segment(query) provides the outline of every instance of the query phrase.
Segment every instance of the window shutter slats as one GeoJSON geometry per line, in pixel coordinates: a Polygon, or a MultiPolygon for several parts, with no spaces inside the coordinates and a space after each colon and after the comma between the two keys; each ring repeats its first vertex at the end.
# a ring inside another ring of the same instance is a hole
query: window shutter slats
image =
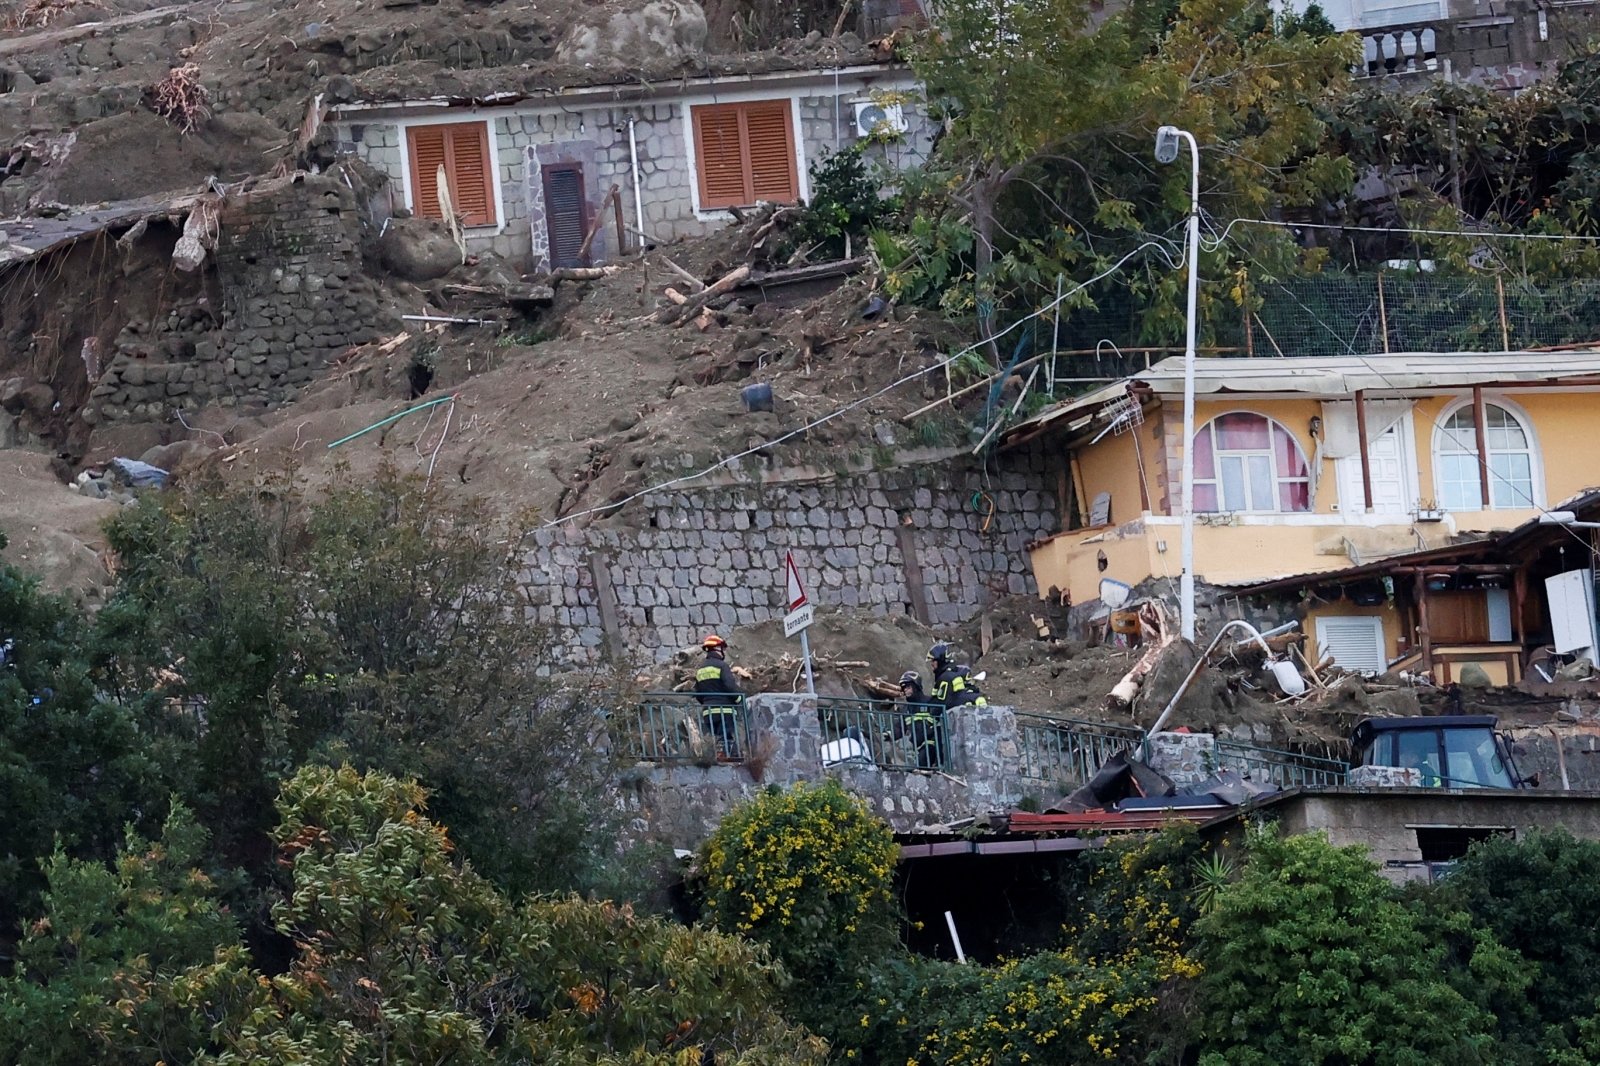
{"type": "Polygon", "coordinates": [[[438,219],[442,217],[438,201],[437,170],[443,164],[448,171],[444,127],[416,127],[409,131],[408,138],[410,146],[414,195],[413,200],[413,212],[422,217],[438,219]]]}
{"type": "Polygon", "coordinates": [[[451,172],[456,209],[466,226],[484,226],[494,224],[492,178],[489,169],[487,127],[482,122],[449,127],[451,154],[451,172]]]}
{"type": "Polygon", "coordinates": [[[750,202],[740,131],[740,117],[737,105],[714,105],[694,109],[701,192],[701,208],[710,209],[741,205],[750,202]]]}
{"type": "Polygon", "coordinates": [[[463,225],[470,227],[495,225],[496,217],[487,125],[481,122],[413,127],[407,131],[412,165],[413,208],[419,216],[441,219],[436,176],[439,166],[445,166],[452,204],[463,225]]]}
{"type": "Polygon", "coordinates": [[[546,216],[550,242],[550,261],[554,268],[582,266],[580,252],[586,232],[586,224],[581,169],[575,166],[546,166],[543,171],[546,216]]]}
{"type": "Polygon", "coordinates": [[[745,112],[747,142],[749,147],[750,169],[753,199],[790,204],[798,199],[795,161],[790,126],[790,110],[786,101],[772,104],[748,105],[745,112]]]}
{"type": "Polygon", "coordinates": [[[749,205],[761,200],[782,203],[797,202],[799,193],[790,104],[786,100],[700,106],[692,109],[701,207],[707,210],[749,205]]]}

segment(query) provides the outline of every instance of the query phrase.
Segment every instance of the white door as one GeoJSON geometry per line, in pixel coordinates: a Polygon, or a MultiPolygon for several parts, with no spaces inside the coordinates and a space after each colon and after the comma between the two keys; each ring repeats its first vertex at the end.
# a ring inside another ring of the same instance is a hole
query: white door
{"type": "Polygon", "coordinates": [[[1594,586],[1594,571],[1590,569],[1578,569],[1558,574],[1546,579],[1547,600],[1551,619],[1554,646],[1558,654],[1591,653],[1600,645],[1600,634],[1597,635],[1594,586]]]}
{"type": "MultiPolygon", "coordinates": [[[[1414,486],[1408,435],[1405,431],[1406,419],[1402,419],[1370,443],[1368,449],[1373,501],[1372,514],[1405,515],[1415,511],[1414,486]]],[[[1341,513],[1360,514],[1366,509],[1360,456],[1353,455],[1335,461],[1341,513]]]]}

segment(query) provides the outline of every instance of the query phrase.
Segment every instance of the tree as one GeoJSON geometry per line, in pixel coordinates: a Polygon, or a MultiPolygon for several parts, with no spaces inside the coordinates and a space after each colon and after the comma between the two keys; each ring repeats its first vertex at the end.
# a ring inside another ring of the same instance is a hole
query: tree
{"type": "Polygon", "coordinates": [[[1442,973],[1446,945],[1426,935],[1415,915],[1395,898],[1361,847],[1335,848],[1320,834],[1282,837],[1271,827],[1252,832],[1247,861],[1237,881],[1219,894],[1214,909],[1195,923],[1201,976],[1202,1066],[1269,1066],[1280,1063],[1338,1066],[1406,1066],[1424,1062],[1492,1063],[1492,1019],[1460,994],[1442,973]]]}
{"type": "Polygon", "coordinates": [[[214,1014],[189,1008],[168,996],[149,994],[193,966],[209,965],[220,951],[237,959],[239,939],[235,922],[218,901],[213,882],[198,868],[204,861],[205,834],[186,807],[175,803],[158,840],[146,841],[130,830],[114,865],[70,858],[59,848],[46,865],[47,886],[42,916],[32,922],[19,948],[14,975],[0,982],[0,1061],[25,1066],[67,1066],[80,1063],[133,1064],[187,1061],[207,1047],[214,1014]]]}
{"type": "Polygon", "coordinates": [[[271,977],[259,971],[197,869],[197,830],[180,806],[158,848],[131,838],[116,871],[63,858],[53,870],[50,910],[31,932],[21,973],[0,987],[0,1053],[30,1065],[89,1061],[145,1066],[171,1061],[226,1066],[360,1062],[641,1066],[688,1066],[708,1060],[746,1066],[821,1066],[826,1045],[785,1023],[776,1008],[781,975],[758,948],[735,937],[635,916],[625,907],[573,899],[514,902],[456,858],[446,829],[423,815],[424,791],[415,783],[376,773],[309,767],[285,782],[273,841],[290,878],[272,908],[277,930],[295,945],[287,968],[271,977]]]}
{"type": "MultiPolygon", "coordinates": [[[[890,265],[891,292],[914,290],[920,271],[937,269],[964,291],[974,287],[981,336],[991,336],[994,308],[1003,303],[1038,306],[1059,275],[1082,276],[1109,265],[1152,233],[1164,234],[1188,213],[1189,168],[1157,166],[1149,156],[1156,127],[1172,123],[1193,131],[1202,149],[1206,208],[1257,217],[1347,188],[1354,176],[1347,164],[1317,152],[1324,131],[1315,105],[1340,93],[1355,58],[1352,41],[1302,32],[1280,34],[1260,0],[1139,0],[1106,17],[1097,14],[1086,0],[955,0],[941,5],[938,25],[913,53],[912,63],[947,120],[926,196],[913,206],[924,213],[960,217],[973,236],[967,275],[934,263],[967,256],[960,242],[935,222],[906,241],[908,258],[890,265]]],[[[1165,335],[1181,320],[1180,272],[1161,266],[1138,283],[1159,309],[1146,331],[1165,335]]],[[[1248,255],[1278,270],[1294,260],[1293,244],[1280,234],[1238,234],[1248,255]]],[[[1229,252],[1208,255],[1204,278],[1231,278],[1229,252]]],[[[1232,283],[1212,281],[1214,293],[1226,292],[1232,283]]],[[[960,310],[946,293],[946,310],[960,310]]],[[[1138,269],[1118,283],[1133,284],[1138,269]]]]}
{"type": "Polygon", "coordinates": [[[148,831],[158,828],[171,785],[169,769],[182,760],[149,735],[147,708],[104,700],[96,689],[87,657],[88,626],[82,615],[64,600],[42,593],[36,583],[11,567],[0,563],[0,795],[5,798],[5,817],[0,818],[0,939],[7,937],[22,914],[34,911],[44,882],[40,864],[56,850],[76,857],[109,859],[120,841],[122,824],[131,821],[148,831]]]}
{"type": "Polygon", "coordinates": [[[549,676],[555,659],[547,629],[527,620],[531,613],[510,548],[515,532],[478,503],[446,502],[423,482],[386,468],[367,484],[338,479],[318,499],[308,499],[286,478],[255,487],[205,481],[123,513],[109,531],[123,566],[114,595],[100,617],[100,664],[109,688],[126,696],[152,689],[191,708],[194,759],[191,798],[231,861],[263,868],[274,795],[297,766],[311,759],[345,761],[423,780],[470,856],[490,877],[517,889],[565,889],[583,883],[596,859],[604,805],[596,798],[604,763],[593,750],[594,677],[561,683],[549,676]]]}
{"type": "MultiPolygon", "coordinates": [[[[1594,917],[1600,910],[1600,889],[1592,872],[1600,866],[1600,843],[1575,838],[1563,829],[1534,833],[1522,839],[1496,838],[1475,845],[1438,890],[1435,909],[1460,908],[1523,961],[1528,974],[1528,986],[1505,998],[1500,1018],[1506,1048],[1525,1052],[1516,1061],[1543,1062],[1549,1056],[1578,1047],[1586,1037],[1579,1029],[1585,1015],[1573,1005],[1589,1005],[1600,999],[1600,931],[1594,917]]],[[[1587,1040],[1594,1041],[1595,1021],[1588,1020],[1587,1040]]]]}

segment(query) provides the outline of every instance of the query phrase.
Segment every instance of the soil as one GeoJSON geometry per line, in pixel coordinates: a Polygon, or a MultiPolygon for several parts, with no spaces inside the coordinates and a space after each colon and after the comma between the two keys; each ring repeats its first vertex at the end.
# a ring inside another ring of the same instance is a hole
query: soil
{"type": "Polygon", "coordinates": [[[36,452],[12,449],[0,451],[0,530],[9,544],[0,555],[0,563],[12,565],[38,578],[46,590],[91,602],[100,598],[110,580],[104,556],[106,542],[99,526],[117,511],[118,505],[105,500],[87,498],[67,490],[51,467],[51,458],[36,452]]]}

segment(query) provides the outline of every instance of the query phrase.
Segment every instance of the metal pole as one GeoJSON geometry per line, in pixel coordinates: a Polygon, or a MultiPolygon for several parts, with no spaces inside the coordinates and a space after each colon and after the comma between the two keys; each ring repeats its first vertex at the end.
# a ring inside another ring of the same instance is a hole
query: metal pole
{"type": "Polygon", "coordinates": [[[959,964],[965,964],[966,959],[953,918],[952,912],[946,910],[945,915],[947,923],[959,964]]]}
{"type": "Polygon", "coordinates": [[[816,697],[812,665],[812,660],[807,631],[803,628],[800,633],[800,637],[806,681],[807,692],[810,696],[816,697]]]}
{"type": "Polygon", "coordinates": [[[1192,158],[1191,208],[1188,231],[1188,289],[1184,383],[1181,501],[1182,514],[1180,600],[1180,633],[1183,638],[1192,642],[1195,638],[1194,533],[1194,459],[1193,455],[1195,373],[1197,327],[1200,168],[1197,143],[1191,132],[1178,131],[1188,143],[1192,158]]]}
{"type": "Polygon", "coordinates": [[[628,132],[637,228],[642,248],[645,241],[645,217],[642,204],[642,196],[635,125],[635,118],[630,117],[628,121],[628,132]]]}

